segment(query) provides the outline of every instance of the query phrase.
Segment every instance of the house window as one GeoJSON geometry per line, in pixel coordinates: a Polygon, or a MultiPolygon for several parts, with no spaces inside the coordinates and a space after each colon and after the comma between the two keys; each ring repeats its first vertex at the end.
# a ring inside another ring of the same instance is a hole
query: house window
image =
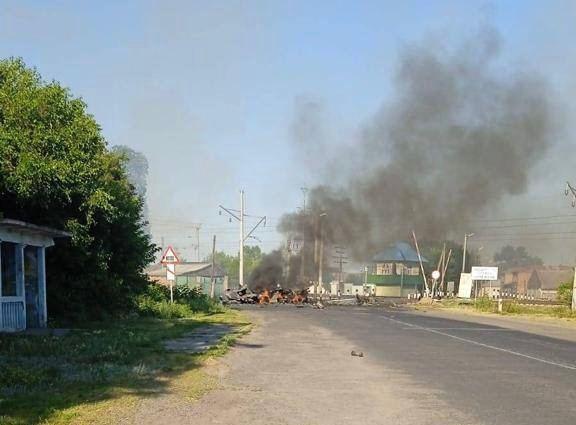
{"type": "Polygon", "coordinates": [[[376,266],[376,274],[379,275],[392,275],[393,267],[393,263],[378,263],[376,266]]]}
{"type": "Polygon", "coordinates": [[[8,242],[3,242],[0,244],[1,266],[2,296],[17,296],[16,262],[16,244],[8,242]]]}

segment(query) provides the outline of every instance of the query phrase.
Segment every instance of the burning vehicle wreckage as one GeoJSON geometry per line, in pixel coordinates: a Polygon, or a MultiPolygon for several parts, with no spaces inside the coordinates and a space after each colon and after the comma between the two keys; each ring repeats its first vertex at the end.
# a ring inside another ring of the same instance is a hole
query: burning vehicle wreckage
{"type": "Polygon", "coordinates": [[[316,308],[324,308],[323,304],[319,301],[314,301],[309,295],[307,289],[299,290],[285,289],[278,287],[272,290],[265,288],[258,292],[254,292],[249,287],[245,286],[238,289],[228,289],[220,298],[221,302],[226,305],[235,304],[257,304],[261,305],[272,304],[290,304],[299,306],[310,305],[316,308]]]}

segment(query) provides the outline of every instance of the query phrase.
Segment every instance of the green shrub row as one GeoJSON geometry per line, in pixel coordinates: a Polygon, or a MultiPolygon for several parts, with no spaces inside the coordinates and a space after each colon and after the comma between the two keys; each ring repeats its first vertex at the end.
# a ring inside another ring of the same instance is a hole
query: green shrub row
{"type": "Polygon", "coordinates": [[[174,299],[174,303],[170,303],[170,293],[168,288],[162,285],[154,284],[150,284],[145,293],[138,298],[138,312],[141,316],[165,319],[183,318],[191,316],[194,313],[216,313],[224,311],[224,307],[218,302],[210,298],[201,292],[200,288],[187,285],[180,285],[175,287],[173,293],[174,299]]]}

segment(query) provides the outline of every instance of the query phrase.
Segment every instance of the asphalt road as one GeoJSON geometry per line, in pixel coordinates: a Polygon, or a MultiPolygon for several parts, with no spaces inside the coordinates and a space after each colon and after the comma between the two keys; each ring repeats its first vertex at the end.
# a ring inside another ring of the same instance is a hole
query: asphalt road
{"type": "Polygon", "coordinates": [[[296,425],[570,425],[576,424],[576,328],[498,317],[448,316],[440,314],[366,307],[333,307],[322,310],[272,305],[248,307],[247,312],[256,323],[255,329],[238,343],[227,355],[205,370],[218,381],[217,387],[197,402],[186,401],[176,392],[170,392],[142,401],[122,423],[139,425],[167,423],[173,424],[296,425]],[[351,356],[351,350],[362,351],[365,357],[351,356]]]}
{"type": "Polygon", "coordinates": [[[421,387],[439,396],[451,407],[484,424],[537,425],[576,424],[576,342],[533,334],[503,327],[432,316],[424,313],[356,307],[358,308],[333,308],[320,311],[307,310],[303,315],[313,323],[327,328],[350,340],[356,349],[363,351],[370,359],[406,374],[421,387]]]}

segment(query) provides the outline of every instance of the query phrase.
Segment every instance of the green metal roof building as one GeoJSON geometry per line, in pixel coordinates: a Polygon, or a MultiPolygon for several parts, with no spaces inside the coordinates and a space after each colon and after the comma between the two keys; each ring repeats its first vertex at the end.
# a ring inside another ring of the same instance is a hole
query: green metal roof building
{"type": "MultiPolygon", "coordinates": [[[[376,296],[404,297],[411,293],[422,290],[423,282],[420,267],[418,255],[415,249],[407,242],[396,242],[374,257],[367,273],[367,283],[375,286],[376,296]]],[[[427,259],[422,256],[422,263],[428,263],[427,259]]]]}

